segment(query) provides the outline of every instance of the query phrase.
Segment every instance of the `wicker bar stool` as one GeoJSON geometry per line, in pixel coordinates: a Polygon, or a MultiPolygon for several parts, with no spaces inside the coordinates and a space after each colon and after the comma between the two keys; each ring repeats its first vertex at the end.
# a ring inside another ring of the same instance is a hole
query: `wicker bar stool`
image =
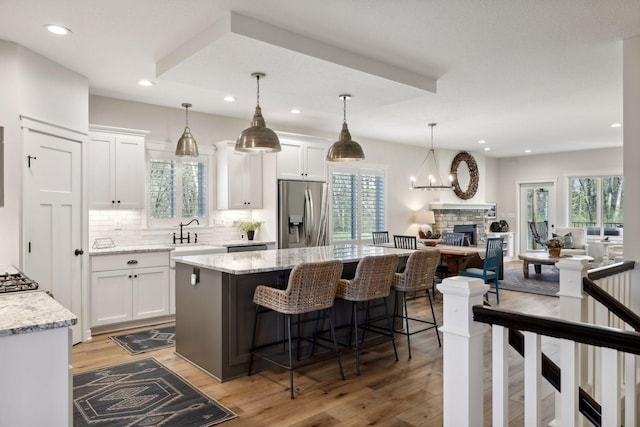
{"type": "Polygon", "coordinates": [[[352,302],[352,311],[351,326],[349,336],[349,344],[356,354],[356,373],[360,376],[360,349],[390,341],[393,346],[396,362],[398,357],[393,328],[386,301],[388,296],[398,263],[398,255],[386,255],[384,256],[371,256],[362,258],[357,266],[354,278],[350,280],[341,279],[336,296],[338,298],[352,302]],[[368,320],[369,302],[379,298],[383,299],[387,325],[387,331],[377,327],[368,327],[366,320],[359,322],[358,317],[358,302],[365,304],[368,320]],[[365,330],[373,331],[380,337],[385,339],[374,339],[364,342],[364,334],[365,330]],[[363,330],[362,337],[358,338],[358,328],[363,330]],[[351,337],[355,331],[355,338],[352,345],[351,337]]]}
{"type": "MultiPolygon", "coordinates": [[[[294,365],[293,346],[293,340],[291,330],[291,319],[293,315],[297,315],[325,310],[329,311],[328,316],[333,344],[332,348],[338,361],[341,377],[345,380],[332,319],[332,309],[343,266],[342,262],[338,261],[301,263],[293,268],[289,277],[287,288],[283,290],[261,285],[255,289],[253,302],[257,305],[249,364],[249,376],[253,365],[253,357],[256,356],[289,370],[291,399],[294,399],[293,370],[321,360],[308,361],[294,365]],[[284,314],[286,319],[286,340],[256,346],[256,339],[259,315],[269,311],[273,311],[284,314]],[[278,361],[276,357],[258,351],[284,343],[288,343],[288,364],[278,361]]],[[[296,360],[299,360],[300,340],[306,338],[300,336],[300,321],[298,317],[298,334],[295,338],[297,346],[296,360]]]]}
{"type": "Polygon", "coordinates": [[[402,318],[405,322],[405,330],[394,330],[396,332],[407,336],[409,359],[411,359],[411,347],[410,336],[422,332],[435,328],[439,346],[441,346],[441,342],[432,301],[429,289],[432,285],[434,276],[440,257],[440,251],[435,250],[419,250],[414,252],[410,255],[403,273],[396,273],[393,282],[392,286],[396,292],[394,308],[394,318],[402,318]],[[426,297],[428,299],[433,321],[410,317],[407,310],[407,293],[416,293],[420,291],[425,291],[424,295],[416,294],[415,298],[426,297]],[[410,321],[432,325],[416,331],[410,331],[409,326],[410,321]],[[398,294],[402,294],[403,306],[404,310],[402,315],[397,315],[398,307],[398,294]]]}

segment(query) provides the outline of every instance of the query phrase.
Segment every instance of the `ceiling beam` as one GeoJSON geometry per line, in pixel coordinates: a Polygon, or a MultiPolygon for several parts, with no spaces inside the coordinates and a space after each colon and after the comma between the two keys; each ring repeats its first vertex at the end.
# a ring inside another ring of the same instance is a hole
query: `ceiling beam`
{"type": "Polygon", "coordinates": [[[421,74],[316,40],[234,12],[229,12],[229,14],[216,22],[211,26],[176,48],[175,50],[159,60],[156,64],[156,73],[158,77],[170,70],[223,37],[230,34],[238,35],[332,63],[355,70],[436,94],[437,86],[437,79],[421,74]]]}

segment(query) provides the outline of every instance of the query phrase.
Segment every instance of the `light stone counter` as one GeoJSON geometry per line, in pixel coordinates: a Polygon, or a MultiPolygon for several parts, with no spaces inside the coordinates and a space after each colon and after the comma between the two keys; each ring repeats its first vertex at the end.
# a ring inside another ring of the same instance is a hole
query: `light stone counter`
{"type": "Polygon", "coordinates": [[[137,253],[157,252],[166,251],[170,251],[174,249],[174,247],[170,245],[136,245],[134,246],[123,246],[110,248],[98,249],[92,249],[88,252],[90,256],[97,255],[112,255],[116,254],[137,253]]]}
{"type": "Polygon", "coordinates": [[[0,294],[0,337],[27,333],[51,329],[67,327],[77,324],[77,317],[71,312],[64,307],[43,291],[27,291],[25,292],[16,292],[4,294],[0,294]]]}
{"type": "Polygon", "coordinates": [[[343,262],[355,262],[366,256],[377,256],[389,254],[408,255],[414,251],[409,249],[400,249],[366,245],[341,244],[328,246],[288,249],[278,249],[262,251],[204,255],[198,255],[175,257],[175,261],[180,263],[236,275],[288,270],[303,262],[318,262],[332,260],[339,260],[343,262]]]}

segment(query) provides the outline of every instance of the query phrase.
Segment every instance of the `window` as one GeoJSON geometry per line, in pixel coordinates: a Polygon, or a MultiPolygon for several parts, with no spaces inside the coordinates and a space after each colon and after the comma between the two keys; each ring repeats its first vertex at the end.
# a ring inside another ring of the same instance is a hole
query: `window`
{"type": "Polygon", "coordinates": [[[622,236],[624,206],[623,181],[623,176],[600,176],[598,177],[574,177],[569,179],[570,191],[570,221],[572,227],[587,227],[587,235],[612,236],[622,236]]]}
{"type": "Polygon", "coordinates": [[[197,218],[202,222],[207,220],[207,156],[200,156],[199,158],[182,160],[175,157],[172,152],[148,149],[148,174],[147,179],[148,191],[147,217],[149,226],[165,226],[174,225],[186,218],[197,218]]]}
{"type": "Polygon", "coordinates": [[[385,227],[385,171],[378,169],[342,168],[331,173],[332,197],[332,241],[356,241],[370,239],[372,231],[383,231],[385,227]]]}

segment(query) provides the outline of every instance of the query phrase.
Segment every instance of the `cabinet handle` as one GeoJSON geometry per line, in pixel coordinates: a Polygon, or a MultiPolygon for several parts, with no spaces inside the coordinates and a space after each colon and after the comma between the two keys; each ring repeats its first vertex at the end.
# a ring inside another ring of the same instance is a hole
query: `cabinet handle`
{"type": "Polygon", "coordinates": [[[115,204],[115,200],[112,200],[112,204],[115,204]]]}
{"type": "Polygon", "coordinates": [[[138,277],[137,273],[135,276],[134,274],[134,278],[137,278],[138,277]]]}
{"type": "Polygon", "coordinates": [[[132,278],[132,275],[128,275],[128,278],[132,278]]]}
{"type": "Polygon", "coordinates": [[[134,259],[127,261],[127,264],[130,265],[134,265],[138,263],[138,261],[134,259]]]}
{"type": "Polygon", "coordinates": [[[118,200],[117,203],[120,204],[121,202],[122,201],[118,200]]]}
{"type": "Polygon", "coordinates": [[[76,256],[83,255],[84,253],[85,252],[81,249],[75,249],[74,254],[76,256]]]}

